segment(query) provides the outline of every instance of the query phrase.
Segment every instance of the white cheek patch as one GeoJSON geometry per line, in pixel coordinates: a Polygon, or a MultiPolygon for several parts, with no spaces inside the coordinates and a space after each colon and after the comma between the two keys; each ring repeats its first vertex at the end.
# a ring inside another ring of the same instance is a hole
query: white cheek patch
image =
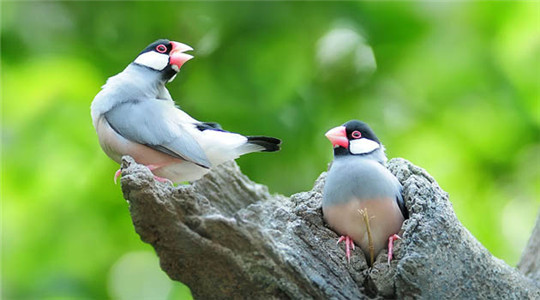
{"type": "Polygon", "coordinates": [[[164,69],[168,64],[169,63],[169,59],[168,55],[165,54],[161,54],[153,51],[149,51],[140,55],[136,58],[134,62],[138,64],[146,66],[155,70],[160,71],[164,69]]]}
{"type": "Polygon", "coordinates": [[[364,154],[369,153],[379,148],[380,148],[380,144],[376,142],[369,139],[363,138],[359,139],[350,141],[349,149],[352,154],[364,154]]]}

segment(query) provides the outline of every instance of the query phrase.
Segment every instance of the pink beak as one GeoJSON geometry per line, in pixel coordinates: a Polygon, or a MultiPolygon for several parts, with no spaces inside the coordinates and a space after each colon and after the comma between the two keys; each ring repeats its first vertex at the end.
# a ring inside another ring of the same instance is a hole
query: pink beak
{"type": "Polygon", "coordinates": [[[347,149],[348,149],[349,143],[346,133],[346,128],[343,126],[339,126],[329,130],[325,135],[331,142],[334,147],[339,146],[343,147],[347,149]]]}
{"type": "Polygon", "coordinates": [[[189,60],[193,58],[193,56],[185,53],[183,52],[187,51],[191,51],[194,49],[193,48],[185,44],[177,42],[171,41],[172,47],[172,49],[169,55],[169,60],[171,65],[177,66],[179,70],[183,64],[189,60]]]}

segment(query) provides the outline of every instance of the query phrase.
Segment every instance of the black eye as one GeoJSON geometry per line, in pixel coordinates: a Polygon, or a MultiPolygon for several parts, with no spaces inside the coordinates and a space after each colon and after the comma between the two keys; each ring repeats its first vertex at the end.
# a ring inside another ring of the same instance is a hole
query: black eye
{"type": "Polygon", "coordinates": [[[361,137],[361,135],[360,131],[353,131],[351,135],[354,139],[357,139],[361,137]]]}
{"type": "Polygon", "coordinates": [[[167,47],[165,45],[161,44],[157,46],[155,47],[157,48],[155,48],[157,52],[161,53],[165,53],[167,51],[167,47]]]}

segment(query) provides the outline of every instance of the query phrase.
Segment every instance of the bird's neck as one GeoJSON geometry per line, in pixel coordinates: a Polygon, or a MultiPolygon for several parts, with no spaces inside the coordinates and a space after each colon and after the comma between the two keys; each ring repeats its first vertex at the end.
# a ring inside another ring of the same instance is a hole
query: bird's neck
{"type": "Polygon", "coordinates": [[[343,157],[347,155],[351,155],[348,149],[347,149],[343,147],[339,146],[335,148],[334,149],[334,155],[336,158],[339,157],[343,157]]]}
{"type": "Polygon", "coordinates": [[[113,77],[111,77],[104,88],[110,85],[123,93],[137,96],[141,98],[157,99],[172,100],[165,86],[167,80],[165,80],[160,72],[147,67],[132,63],[121,73],[113,77]]]}
{"type": "Polygon", "coordinates": [[[385,164],[387,160],[386,156],[384,152],[384,148],[381,144],[381,148],[378,148],[368,153],[358,154],[352,154],[349,150],[344,148],[345,147],[340,147],[334,148],[334,156],[335,160],[341,160],[351,158],[356,158],[371,159],[375,160],[384,165],[385,164]]]}
{"type": "Polygon", "coordinates": [[[163,72],[155,70],[146,66],[134,63],[131,63],[125,68],[123,72],[118,75],[125,74],[133,78],[140,78],[145,81],[149,84],[154,85],[165,85],[172,76],[164,75],[163,72]]]}
{"type": "Polygon", "coordinates": [[[126,101],[140,100],[140,101],[156,99],[173,101],[168,91],[165,87],[165,82],[161,77],[159,72],[134,64],[130,64],[121,73],[109,78],[104,86],[94,99],[91,106],[92,116],[95,122],[101,114],[105,113],[114,107],[114,106],[126,101]],[[112,98],[116,101],[111,101],[112,98]]]}

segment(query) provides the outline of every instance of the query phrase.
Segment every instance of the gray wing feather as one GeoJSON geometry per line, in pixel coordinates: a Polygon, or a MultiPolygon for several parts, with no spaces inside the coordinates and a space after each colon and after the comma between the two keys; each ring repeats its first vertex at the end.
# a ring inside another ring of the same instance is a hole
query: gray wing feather
{"type": "Polygon", "coordinates": [[[105,117],[113,129],[125,138],[138,143],[146,145],[158,151],[164,152],[169,155],[189,161],[206,168],[211,166],[205,153],[198,143],[183,127],[176,107],[168,101],[162,100],[147,100],[143,101],[132,101],[124,102],[114,107],[105,114],[105,117]]]}
{"type": "Polygon", "coordinates": [[[400,187],[399,192],[396,198],[397,203],[404,218],[404,219],[408,219],[409,217],[409,213],[404,201],[402,194],[403,187],[399,184],[400,187]]]}

